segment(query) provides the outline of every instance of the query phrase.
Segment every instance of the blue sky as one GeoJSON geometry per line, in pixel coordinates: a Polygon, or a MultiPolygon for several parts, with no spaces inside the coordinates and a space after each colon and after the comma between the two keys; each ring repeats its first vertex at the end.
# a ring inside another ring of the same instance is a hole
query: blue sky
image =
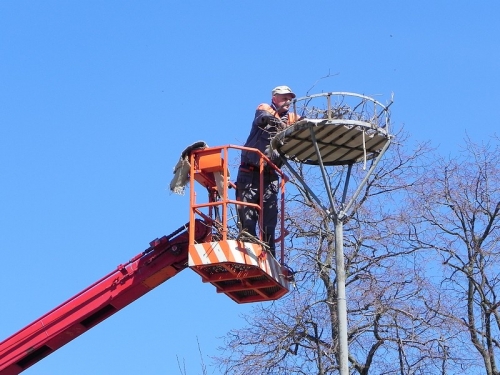
{"type": "MultiPolygon", "coordinates": [[[[257,104],[269,100],[272,87],[287,84],[300,96],[328,91],[348,91],[369,95],[386,104],[393,92],[392,120],[394,128],[405,127],[415,141],[430,140],[444,154],[455,154],[467,133],[475,141],[485,140],[499,130],[498,104],[500,100],[499,3],[495,1],[306,1],[106,1],[2,0],[0,6],[0,249],[2,255],[0,340],[6,338],[145,249],[151,240],[174,231],[188,220],[188,198],[171,194],[167,189],[175,163],[185,146],[202,139],[210,145],[242,144],[246,138],[257,104]]],[[[240,315],[251,311],[251,305],[239,305],[202,282],[196,273],[187,270],[23,373],[27,374],[180,374],[176,358],[186,362],[187,375],[201,374],[199,342],[206,366],[227,331],[245,325],[240,315]]],[[[218,374],[210,365],[207,373],[218,374]]]]}

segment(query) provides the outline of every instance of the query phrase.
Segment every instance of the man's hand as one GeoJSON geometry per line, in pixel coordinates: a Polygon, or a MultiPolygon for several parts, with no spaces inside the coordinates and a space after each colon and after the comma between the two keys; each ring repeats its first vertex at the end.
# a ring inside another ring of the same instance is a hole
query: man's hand
{"type": "Polygon", "coordinates": [[[276,127],[277,130],[281,130],[285,128],[286,126],[280,119],[273,116],[268,116],[266,117],[267,121],[267,124],[271,126],[276,127]]]}
{"type": "Polygon", "coordinates": [[[259,117],[257,121],[258,126],[262,128],[267,128],[267,126],[273,127],[274,128],[279,131],[280,130],[284,129],[287,125],[280,120],[280,119],[275,117],[271,115],[265,115],[260,117],[259,117]]]}

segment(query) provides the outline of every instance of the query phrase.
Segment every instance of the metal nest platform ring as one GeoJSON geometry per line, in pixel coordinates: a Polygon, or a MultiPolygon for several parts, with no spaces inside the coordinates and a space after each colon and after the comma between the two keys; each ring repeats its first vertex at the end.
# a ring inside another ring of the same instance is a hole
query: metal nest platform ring
{"type": "Polygon", "coordinates": [[[388,108],[376,101],[363,95],[341,92],[320,94],[298,99],[294,103],[294,111],[298,112],[297,107],[301,110],[303,119],[276,134],[271,141],[271,147],[279,153],[282,157],[305,164],[316,165],[322,164],[326,166],[347,165],[375,158],[389,141],[391,137],[388,132],[388,108]],[[310,105],[312,101],[319,98],[327,98],[327,106],[310,105]],[[333,98],[337,99],[336,103],[332,103],[333,98]],[[303,103],[302,108],[297,105],[303,103]],[[378,115],[373,114],[378,111],[378,115]]]}

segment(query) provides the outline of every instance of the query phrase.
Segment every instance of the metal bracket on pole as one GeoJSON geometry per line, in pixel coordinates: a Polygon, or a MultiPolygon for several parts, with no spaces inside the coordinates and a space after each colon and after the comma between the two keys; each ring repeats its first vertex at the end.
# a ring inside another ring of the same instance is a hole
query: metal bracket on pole
{"type": "MultiPolygon", "coordinates": [[[[302,188],[307,191],[322,210],[326,212],[329,216],[333,214],[329,209],[325,207],[321,201],[314,192],[313,192],[302,178],[289,162],[285,159],[283,159],[283,161],[288,170],[293,174],[296,179],[301,185],[302,188]]],[[[332,216],[333,219],[336,216],[332,216]]]]}
{"type": "Polygon", "coordinates": [[[391,142],[390,137],[387,142],[382,149],[372,165],[360,183],[347,204],[339,213],[339,217],[341,220],[345,216],[352,206],[371,175],[375,169],[388,148],[391,142]]]}

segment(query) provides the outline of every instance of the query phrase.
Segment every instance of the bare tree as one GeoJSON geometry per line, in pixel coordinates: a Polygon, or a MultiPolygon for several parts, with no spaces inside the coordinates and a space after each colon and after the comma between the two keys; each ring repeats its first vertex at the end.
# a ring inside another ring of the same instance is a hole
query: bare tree
{"type": "Polygon", "coordinates": [[[500,375],[498,364],[500,353],[500,170],[500,147],[496,138],[491,144],[479,145],[467,140],[465,148],[458,157],[452,159],[440,158],[425,176],[425,183],[416,187],[412,210],[416,215],[410,229],[413,248],[433,250],[441,259],[441,267],[436,267],[428,274],[434,278],[442,296],[447,298],[447,302],[434,311],[446,319],[446,327],[453,327],[457,335],[453,342],[448,342],[448,346],[463,346],[463,366],[469,363],[478,367],[483,367],[487,375],[500,375]],[[478,366],[477,355],[482,361],[484,366],[478,366]]]}
{"type": "MultiPolygon", "coordinates": [[[[443,335],[442,327],[447,318],[438,312],[441,296],[438,289],[426,279],[427,271],[421,263],[419,249],[408,242],[408,192],[424,182],[421,177],[426,155],[429,151],[427,145],[420,145],[407,154],[401,145],[395,144],[385,157],[359,197],[353,211],[344,224],[344,243],[347,279],[349,328],[348,332],[351,372],[361,374],[445,374],[449,365],[454,365],[454,354],[446,344],[452,331],[443,335]]],[[[248,327],[231,331],[226,338],[226,345],[217,361],[226,374],[333,374],[338,372],[336,289],[334,234],[333,222],[304,191],[298,189],[289,193],[287,227],[290,233],[288,241],[289,263],[296,271],[296,288],[284,298],[269,305],[258,305],[247,319],[248,327]]],[[[336,192],[343,183],[345,176],[342,166],[328,170],[332,191],[336,192]]],[[[313,185],[318,179],[315,171],[304,167],[300,170],[304,178],[313,185]]],[[[354,175],[361,176],[362,170],[357,170],[354,175]]],[[[405,142],[404,136],[400,134],[399,139],[405,142]]]]}

